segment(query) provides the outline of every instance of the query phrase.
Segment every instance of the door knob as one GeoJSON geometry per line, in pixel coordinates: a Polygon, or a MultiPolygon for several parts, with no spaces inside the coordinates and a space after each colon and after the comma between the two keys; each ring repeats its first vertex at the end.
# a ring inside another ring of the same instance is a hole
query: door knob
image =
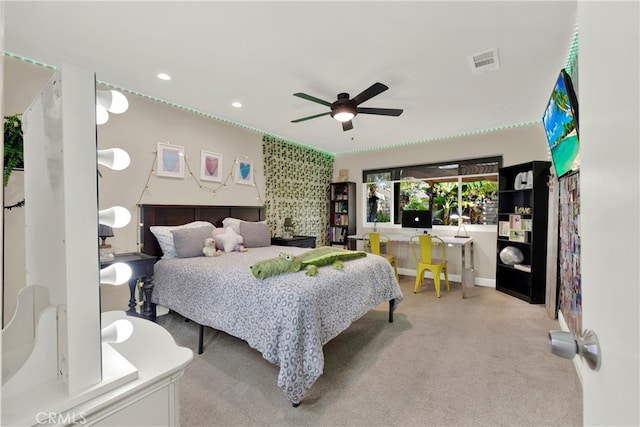
{"type": "Polygon", "coordinates": [[[601,363],[601,353],[598,339],[594,331],[585,330],[582,336],[577,337],[571,332],[559,330],[549,331],[549,343],[551,347],[551,353],[567,359],[572,359],[577,354],[581,356],[587,363],[590,368],[597,371],[601,363]]]}

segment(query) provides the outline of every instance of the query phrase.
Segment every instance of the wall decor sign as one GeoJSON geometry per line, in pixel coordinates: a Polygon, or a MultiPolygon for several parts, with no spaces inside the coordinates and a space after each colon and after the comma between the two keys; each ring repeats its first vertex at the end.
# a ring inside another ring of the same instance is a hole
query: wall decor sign
{"type": "Polygon", "coordinates": [[[223,156],[220,154],[204,150],[201,150],[201,156],[200,179],[206,181],[218,182],[222,182],[223,156]]]}
{"type": "Polygon", "coordinates": [[[518,173],[514,180],[514,190],[533,189],[533,171],[532,171],[518,173]]]}
{"type": "Polygon", "coordinates": [[[527,215],[533,214],[532,208],[527,206],[517,206],[517,204],[514,208],[515,213],[518,214],[523,214],[527,215]]]}
{"type": "Polygon", "coordinates": [[[527,232],[522,230],[510,230],[509,240],[511,241],[518,242],[527,242],[527,232]]]}
{"type": "Polygon", "coordinates": [[[178,178],[184,178],[184,147],[178,146],[172,144],[157,142],[157,167],[156,171],[158,176],[178,178]]]}
{"type": "Polygon", "coordinates": [[[507,221],[499,221],[499,225],[498,232],[499,236],[504,237],[509,237],[509,230],[510,232],[509,226],[509,222],[507,221]]]}
{"type": "Polygon", "coordinates": [[[248,185],[253,185],[253,162],[246,160],[238,160],[235,169],[235,182],[239,184],[248,185]]]}
{"type": "Polygon", "coordinates": [[[522,230],[521,223],[522,220],[520,215],[509,215],[509,226],[510,230],[522,230]]]}

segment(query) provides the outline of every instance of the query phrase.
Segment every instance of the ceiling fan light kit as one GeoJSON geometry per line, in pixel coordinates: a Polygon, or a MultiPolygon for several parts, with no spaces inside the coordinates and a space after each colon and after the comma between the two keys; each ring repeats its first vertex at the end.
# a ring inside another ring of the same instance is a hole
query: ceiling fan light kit
{"type": "Polygon", "coordinates": [[[338,121],[342,122],[346,122],[352,119],[355,115],[353,112],[347,111],[336,111],[332,112],[332,117],[338,121]]]}
{"type": "Polygon", "coordinates": [[[335,102],[331,103],[304,93],[294,93],[295,96],[314,102],[330,107],[330,111],[294,120],[291,123],[296,123],[328,115],[341,122],[344,131],[353,129],[353,125],[351,121],[358,113],[365,114],[395,116],[399,116],[404,111],[401,109],[375,108],[363,108],[357,106],[369,99],[387,90],[387,86],[381,83],[376,83],[371,86],[352,99],[350,99],[348,93],[339,93],[335,102]]]}
{"type": "Polygon", "coordinates": [[[331,105],[331,116],[338,121],[342,122],[346,122],[351,120],[357,113],[357,108],[353,105],[349,99],[349,94],[345,93],[340,93],[337,97],[337,101],[331,105]]]}

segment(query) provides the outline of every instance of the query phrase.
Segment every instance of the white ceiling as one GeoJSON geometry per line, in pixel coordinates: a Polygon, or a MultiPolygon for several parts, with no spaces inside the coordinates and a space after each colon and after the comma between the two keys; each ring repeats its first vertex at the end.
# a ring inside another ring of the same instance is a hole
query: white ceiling
{"type": "Polygon", "coordinates": [[[36,2],[4,1],[4,48],[8,53],[57,67],[66,62],[95,71],[98,80],[127,90],[193,109],[255,130],[262,131],[334,153],[427,140],[539,121],[559,71],[566,65],[576,29],[576,1],[487,1],[339,2],[331,1],[297,2],[249,1],[151,2],[36,2]],[[295,124],[291,120],[328,111],[328,107],[292,96],[299,91],[333,103],[339,92],[347,92],[353,97],[377,81],[390,86],[388,90],[364,103],[360,107],[403,108],[405,113],[398,117],[359,115],[353,119],[354,130],[344,132],[340,123],[327,116],[295,124]],[[473,75],[468,56],[498,48],[500,68],[496,71],[473,75]],[[155,74],[163,71],[174,77],[170,82],[160,81],[155,74]],[[232,108],[231,101],[242,101],[242,109],[232,108]]]}

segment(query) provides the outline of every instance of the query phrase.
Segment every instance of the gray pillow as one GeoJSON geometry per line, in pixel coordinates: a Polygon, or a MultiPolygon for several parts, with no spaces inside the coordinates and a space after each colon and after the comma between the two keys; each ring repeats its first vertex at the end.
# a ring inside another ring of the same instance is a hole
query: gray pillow
{"type": "Polygon", "coordinates": [[[213,226],[204,225],[199,227],[183,228],[170,230],[173,236],[173,242],[177,253],[177,257],[184,258],[200,256],[204,255],[202,251],[205,245],[205,240],[210,237],[212,237],[213,226]]]}
{"type": "Polygon", "coordinates": [[[252,248],[270,246],[271,244],[271,236],[268,224],[261,222],[241,222],[239,226],[240,234],[243,239],[244,248],[252,248]]]}

